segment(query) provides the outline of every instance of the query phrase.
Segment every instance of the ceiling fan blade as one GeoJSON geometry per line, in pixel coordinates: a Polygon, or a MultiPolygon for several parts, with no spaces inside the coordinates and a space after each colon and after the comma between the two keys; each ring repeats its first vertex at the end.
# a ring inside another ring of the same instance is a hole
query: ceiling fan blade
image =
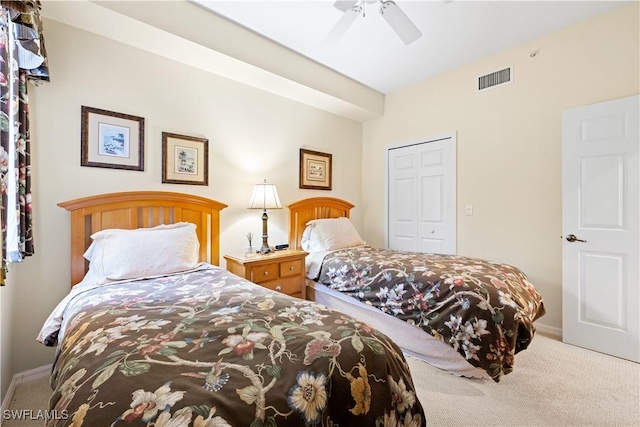
{"type": "Polygon", "coordinates": [[[356,0],[338,0],[336,1],[335,1],[333,6],[342,11],[342,12],[346,12],[354,7],[359,2],[356,0]]]}
{"type": "Polygon", "coordinates": [[[329,33],[322,44],[335,45],[342,37],[350,27],[356,19],[362,12],[362,10],[358,5],[346,11],[344,14],[329,33]]]}
{"type": "Polygon", "coordinates": [[[391,27],[398,35],[406,45],[410,44],[422,36],[422,33],[400,8],[395,2],[388,0],[390,1],[383,1],[380,11],[383,17],[391,27]]]}

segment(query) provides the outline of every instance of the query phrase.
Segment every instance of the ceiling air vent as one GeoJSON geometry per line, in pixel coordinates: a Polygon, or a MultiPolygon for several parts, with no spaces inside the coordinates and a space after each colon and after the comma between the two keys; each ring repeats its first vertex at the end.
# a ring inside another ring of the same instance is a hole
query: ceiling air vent
{"type": "Polygon", "coordinates": [[[513,78],[513,67],[512,66],[478,77],[478,83],[477,87],[478,91],[486,90],[487,89],[512,82],[513,78]]]}

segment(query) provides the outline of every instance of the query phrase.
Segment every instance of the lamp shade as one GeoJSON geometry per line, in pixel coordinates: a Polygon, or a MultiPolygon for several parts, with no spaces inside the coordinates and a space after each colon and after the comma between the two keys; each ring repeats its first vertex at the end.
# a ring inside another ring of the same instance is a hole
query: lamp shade
{"type": "Polygon", "coordinates": [[[260,209],[264,210],[269,209],[281,209],[282,205],[279,199],[276,186],[272,184],[267,184],[265,179],[264,183],[255,185],[249,204],[249,209],[260,209]]]}

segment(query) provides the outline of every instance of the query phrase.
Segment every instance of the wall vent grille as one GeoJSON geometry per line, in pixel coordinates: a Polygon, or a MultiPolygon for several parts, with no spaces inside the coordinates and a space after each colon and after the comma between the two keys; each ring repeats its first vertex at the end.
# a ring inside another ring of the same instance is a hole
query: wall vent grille
{"type": "Polygon", "coordinates": [[[478,84],[477,88],[479,92],[480,91],[504,84],[511,83],[513,79],[513,68],[512,66],[478,77],[478,84]]]}

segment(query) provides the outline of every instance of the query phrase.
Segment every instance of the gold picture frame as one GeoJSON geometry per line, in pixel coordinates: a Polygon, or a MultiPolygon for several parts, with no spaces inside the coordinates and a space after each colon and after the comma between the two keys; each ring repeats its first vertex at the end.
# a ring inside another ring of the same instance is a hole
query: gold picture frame
{"type": "Polygon", "coordinates": [[[303,149],[300,149],[300,171],[299,188],[304,189],[332,190],[332,154],[303,149]]]}
{"type": "Polygon", "coordinates": [[[144,118],[132,115],[115,112],[86,106],[81,106],[81,166],[144,171],[144,118]]]}
{"type": "Polygon", "coordinates": [[[208,185],[208,139],[182,135],[166,132],[162,132],[162,183],[201,185],[208,185]]]}

